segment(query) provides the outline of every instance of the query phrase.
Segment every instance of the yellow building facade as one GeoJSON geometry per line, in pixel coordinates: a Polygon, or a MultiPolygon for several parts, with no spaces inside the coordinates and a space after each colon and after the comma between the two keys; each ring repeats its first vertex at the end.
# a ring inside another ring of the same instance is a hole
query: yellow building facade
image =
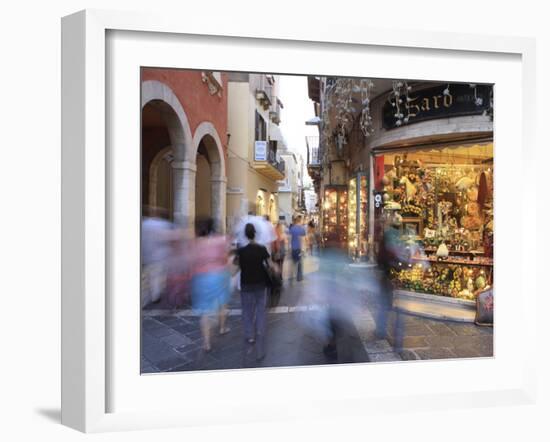
{"type": "Polygon", "coordinates": [[[278,220],[278,181],[284,179],[284,163],[277,153],[279,111],[281,104],[276,95],[277,80],[275,76],[260,74],[246,74],[236,73],[229,75],[228,90],[228,137],[229,141],[227,165],[227,226],[230,230],[239,218],[247,214],[267,215],[273,223],[278,220]]]}

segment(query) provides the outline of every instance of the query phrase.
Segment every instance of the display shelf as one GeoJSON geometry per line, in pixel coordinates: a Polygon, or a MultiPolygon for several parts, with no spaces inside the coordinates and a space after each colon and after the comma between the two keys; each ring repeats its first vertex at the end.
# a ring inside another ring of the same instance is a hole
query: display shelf
{"type": "Polygon", "coordinates": [[[412,258],[409,264],[393,269],[391,275],[394,286],[397,290],[404,290],[419,293],[424,293],[443,298],[451,299],[474,300],[476,291],[492,285],[493,268],[492,264],[485,263],[483,264],[470,261],[451,260],[441,261],[418,258],[412,258]]]}
{"type": "Polygon", "coordinates": [[[476,259],[473,260],[469,259],[453,259],[451,258],[442,260],[437,257],[433,256],[427,256],[425,257],[412,257],[411,259],[416,262],[426,262],[442,264],[451,264],[471,266],[478,266],[493,267],[493,260],[489,258],[484,258],[488,261],[480,261],[476,259]]]}
{"type": "MultiPolygon", "coordinates": [[[[468,251],[462,250],[449,250],[449,254],[454,254],[475,255],[483,255],[485,251],[473,250],[468,251]]],[[[437,248],[431,247],[428,247],[424,248],[424,252],[435,253],[437,250],[437,248]]]]}

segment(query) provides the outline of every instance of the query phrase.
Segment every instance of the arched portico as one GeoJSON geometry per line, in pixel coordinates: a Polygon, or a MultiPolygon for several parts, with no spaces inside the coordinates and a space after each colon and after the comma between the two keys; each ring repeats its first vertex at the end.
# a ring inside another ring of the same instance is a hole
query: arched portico
{"type": "Polygon", "coordinates": [[[170,210],[173,221],[182,226],[193,227],[195,222],[197,198],[204,197],[209,199],[209,215],[214,219],[216,231],[225,232],[226,200],[226,181],[225,156],[221,140],[213,124],[209,122],[202,122],[196,129],[193,136],[185,110],[174,92],[162,82],[151,80],[142,83],[142,147],[147,124],[161,126],[170,139],[162,146],[160,140],[150,153],[147,164],[146,179],[148,188],[144,190],[144,199],[147,198],[148,204],[170,210]],[[201,174],[207,169],[209,186],[206,192],[204,185],[198,186],[197,179],[197,158],[200,158],[201,174]],[[160,187],[168,178],[171,183],[170,202],[163,197],[159,198],[160,187]],[[170,164],[171,170],[167,173],[165,165],[170,164]]]}
{"type": "Polygon", "coordinates": [[[148,104],[154,105],[162,113],[162,118],[166,125],[174,148],[174,158],[181,161],[193,159],[193,140],[192,133],[187,116],[179,100],[175,94],[168,86],[161,82],[154,80],[151,80],[142,82],[141,99],[142,110],[148,104]]]}
{"type": "MultiPolygon", "coordinates": [[[[225,164],[225,156],[222,143],[218,134],[212,123],[208,122],[202,122],[195,131],[193,139],[194,159],[198,155],[202,155],[207,159],[210,169],[210,188],[208,193],[210,198],[210,216],[214,219],[215,229],[219,232],[225,232],[226,204],[226,186],[227,182],[225,164]]],[[[196,197],[200,198],[201,189],[196,187],[196,197]]]]}
{"type": "MultiPolygon", "coordinates": [[[[191,130],[187,116],[179,100],[173,91],[162,82],[152,80],[141,83],[141,98],[142,112],[147,107],[152,108],[168,132],[172,151],[172,157],[170,162],[172,169],[171,177],[172,187],[172,201],[171,208],[173,221],[180,225],[192,227],[194,222],[194,197],[195,187],[194,176],[196,168],[195,163],[193,139],[191,130]]],[[[157,184],[158,178],[159,162],[154,165],[154,172],[148,175],[157,179],[149,184],[149,196],[154,193],[151,187],[157,184]]],[[[150,203],[156,202],[154,198],[149,200],[150,203]]]]}
{"type": "Polygon", "coordinates": [[[173,187],[172,183],[173,181],[171,169],[174,156],[173,149],[171,144],[157,152],[149,166],[148,199],[149,205],[156,207],[161,206],[173,211],[172,200],[173,187]],[[170,182],[167,187],[166,181],[170,182]]]}

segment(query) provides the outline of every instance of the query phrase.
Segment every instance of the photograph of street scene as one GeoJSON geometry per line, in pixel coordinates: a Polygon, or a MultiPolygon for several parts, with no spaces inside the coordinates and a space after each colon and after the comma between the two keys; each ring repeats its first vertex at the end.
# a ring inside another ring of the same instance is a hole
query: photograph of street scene
{"type": "Polygon", "coordinates": [[[141,374],[216,370],[493,357],[493,85],[394,79],[359,78],[214,71],[145,67],[141,69],[141,374]]]}

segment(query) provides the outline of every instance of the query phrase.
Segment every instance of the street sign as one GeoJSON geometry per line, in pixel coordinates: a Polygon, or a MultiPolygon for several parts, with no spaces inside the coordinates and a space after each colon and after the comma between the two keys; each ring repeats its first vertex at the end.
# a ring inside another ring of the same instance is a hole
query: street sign
{"type": "Polygon", "coordinates": [[[244,192],[242,187],[227,187],[226,192],[228,194],[243,194],[244,192]]]}
{"type": "Polygon", "coordinates": [[[267,141],[255,141],[255,158],[254,156],[255,161],[267,161],[267,141]]]}

